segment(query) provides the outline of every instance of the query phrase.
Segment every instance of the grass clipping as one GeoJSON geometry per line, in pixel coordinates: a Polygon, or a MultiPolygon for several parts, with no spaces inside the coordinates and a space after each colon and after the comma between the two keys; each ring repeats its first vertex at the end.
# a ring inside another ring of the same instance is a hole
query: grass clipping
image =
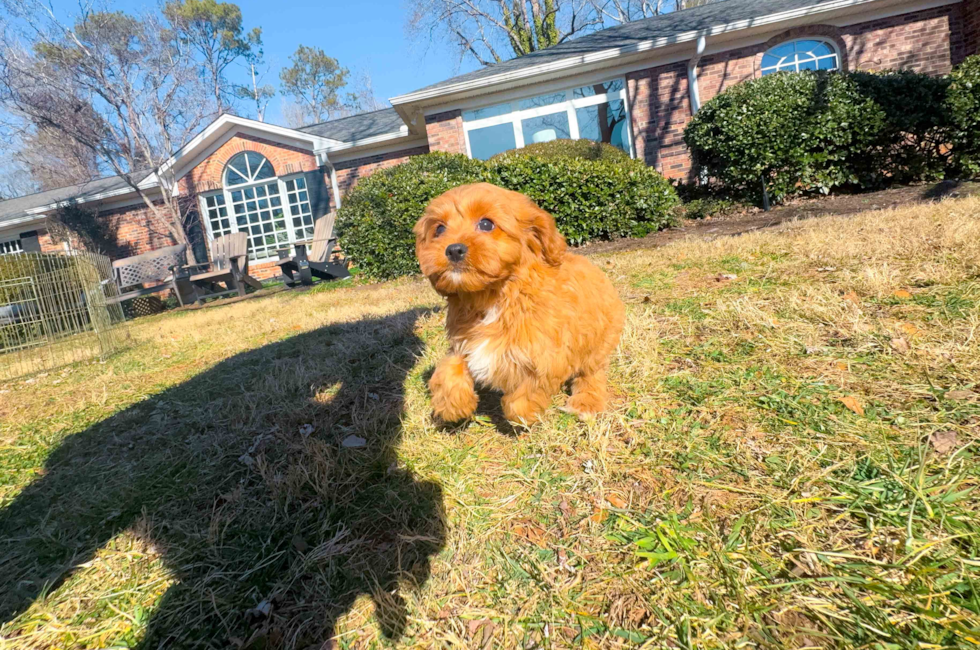
{"type": "Polygon", "coordinates": [[[980,643],[980,517],[977,495],[980,425],[980,199],[964,199],[911,208],[805,222],[731,239],[679,242],[660,249],[597,258],[629,304],[628,325],[609,376],[615,400],[611,412],[583,424],[553,408],[532,432],[516,434],[502,424],[493,394],[484,395],[479,417],[456,431],[438,431],[430,419],[425,379],[445,347],[440,300],[419,280],[305,294],[287,293],[213,309],[141,319],[130,328],[134,347],[103,365],[79,365],[0,388],[0,645],[21,648],[133,645],[304,648],[369,648],[396,641],[405,647],[956,647],[980,643]]]}

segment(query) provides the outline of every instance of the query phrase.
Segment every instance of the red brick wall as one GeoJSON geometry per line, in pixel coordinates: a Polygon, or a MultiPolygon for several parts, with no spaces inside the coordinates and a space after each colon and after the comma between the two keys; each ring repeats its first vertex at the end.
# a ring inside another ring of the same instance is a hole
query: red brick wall
{"type": "Polygon", "coordinates": [[[960,6],[964,19],[963,37],[964,41],[964,56],[970,56],[980,54],[980,0],[967,0],[960,6]]]}
{"type": "Polygon", "coordinates": [[[681,178],[689,173],[691,164],[687,149],[683,142],[683,129],[691,117],[686,63],[681,62],[627,74],[627,86],[630,99],[631,124],[636,156],[668,177],[681,178]]]}
{"type": "Polygon", "coordinates": [[[335,164],[338,188],[343,198],[358,181],[371,175],[377,170],[394,166],[404,162],[411,157],[429,152],[429,147],[424,145],[415,148],[349,160],[335,164]]]}
{"type": "Polygon", "coordinates": [[[316,159],[311,151],[251,136],[239,134],[230,139],[181,179],[180,184],[182,194],[191,195],[222,187],[222,176],[226,163],[237,153],[248,150],[260,153],[269,160],[278,176],[301,172],[313,171],[317,169],[316,159]]]}
{"type": "Polygon", "coordinates": [[[426,117],[426,126],[429,148],[433,151],[440,151],[452,153],[466,153],[465,138],[462,124],[461,111],[454,110],[426,117]]]}
{"type": "MultiPolygon", "coordinates": [[[[766,50],[782,41],[809,36],[821,36],[832,40],[838,45],[844,69],[880,70],[902,68],[933,74],[944,74],[960,61],[970,42],[968,23],[972,20],[974,29],[980,30],[980,12],[971,13],[967,3],[965,20],[962,5],[956,4],[839,28],[827,25],[805,26],[777,34],[766,43],[704,56],[698,68],[698,87],[702,104],[736,83],[760,76],[761,59],[766,50]]],[[[690,104],[685,61],[628,74],[627,79],[631,103],[633,132],[637,155],[669,177],[682,179],[691,173],[691,160],[682,139],[683,129],[690,117],[690,104]]],[[[980,0],[966,0],[976,6],[980,6],[980,0]]]]}

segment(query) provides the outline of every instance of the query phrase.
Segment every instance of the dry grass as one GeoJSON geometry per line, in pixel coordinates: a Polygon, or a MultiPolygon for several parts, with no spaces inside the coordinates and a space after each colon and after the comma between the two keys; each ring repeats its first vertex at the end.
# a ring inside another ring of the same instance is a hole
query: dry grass
{"type": "Polygon", "coordinates": [[[141,320],[131,328],[132,348],[103,365],[82,365],[0,388],[0,648],[129,646],[319,648],[330,634],[341,649],[398,644],[417,647],[858,647],[897,648],[961,647],[980,644],[980,518],[977,497],[980,415],[980,198],[842,219],[823,219],[732,239],[684,242],[661,249],[599,258],[630,305],[627,331],[611,372],[615,410],[585,424],[555,410],[529,433],[508,430],[487,394],[482,416],[456,431],[437,430],[429,420],[425,379],[444,347],[438,298],[420,281],[276,296],[213,309],[141,320]],[[342,447],[350,434],[366,439],[364,448],[342,447]]]}

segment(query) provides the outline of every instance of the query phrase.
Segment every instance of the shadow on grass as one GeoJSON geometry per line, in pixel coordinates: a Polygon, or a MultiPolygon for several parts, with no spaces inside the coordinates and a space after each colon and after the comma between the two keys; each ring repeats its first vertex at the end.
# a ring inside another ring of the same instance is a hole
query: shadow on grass
{"type": "MultiPolygon", "coordinates": [[[[335,622],[363,593],[372,597],[380,629],[393,640],[406,632],[407,612],[399,589],[422,584],[428,577],[431,558],[444,544],[442,493],[437,483],[419,480],[397,462],[405,381],[423,345],[413,332],[422,309],[383,318],[330,326],[232,357],[190,380],[67,438],[49,457],[41,475],[0,512],[0,623],[7,622],[63,583],[116,534],[128,529],[155,545],[176,581],[158,601],[142,635],[141,647],[318,647],[333,635],[335,622]],[[340,442],[352,434],[367,440],[363,448],[345,448],[340,442]],[[310,423],[314,431],[305,437],[299,430],[310,423]]],[[[85,600],[90,594],[80,591],[71,595],[85,600]]]]}

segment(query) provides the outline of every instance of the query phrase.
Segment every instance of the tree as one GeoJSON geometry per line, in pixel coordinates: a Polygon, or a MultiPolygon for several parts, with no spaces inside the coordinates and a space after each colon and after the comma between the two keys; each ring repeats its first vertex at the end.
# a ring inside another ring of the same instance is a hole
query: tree
{"type": "Polygon", "coordinates": [[[177,243],[189,243],[187,231],[197,217],[185,199],[179,196],[173,171],[161,167],[171,153],[187,142],[213,114],[207,107],[208,88],[202,85],[194,57],[184,43],[153,15],[139,18],[120,12],[84,12],[72,26],[61,23],[40,0],[11,0],[6,5],[21,26],[19,32],[7,31],[0,42],[0,104],[12,115],[57,134],[92,152],[106,168],[121,178],[143,200],[148,210],[177,243]],[[156,197],[140,182],[155,175],[161,197],[156,197]]]}
{"type": "Polygon", "coordinates": [[[224,71],[233,63],[242,58],[253,63],[261,58],[261,29],[257,27],[248,32],[244,32],[241,10],[236,4],[206,0],[171,0],[164,5],[163,12],[178,38],[195,50],[199,57],[202,74],[207,78],[215,104],[215,110],[219,114],[226,110],[229,98],[237,94],[236,89],[227,82],[224,71]]]}
{"type": "Polygon", "coordinates": [[[265,71],[257,71],[257,66],[261,65],[261,60],[257,62],[249,62],[249,68],[251,84],[240,84],[235,86],[235,93],[238,98],[246,100],[254,104],[256,112],[256,117],[259,122],[264,122],[264,116],[265,110],[271,98],[275,96],[276,90],[274,86],[262,83],[262,79],[265,71]]]}
{"type": "Polygon", "coordinates": [[[35,185],[35,191],[43,191],[85,182],[101,176],[98,157],[91,149],[69,138],[65,138],[62,131],[43,125],[34,126],[20,137],[20,147],[13,154],[13,159],[21,165],[29,174],[35,185]]]}
{"type": "Polygon", "coordinates": [[[319,48],[300,45],[289,59],[294,64],[279,71],[279,81],[282,86],[279,92],[293,100],[313,122],[322,122],[338,115],[344,105],[339,92],[346,84],[350,71],[346,68],[341,67],[335,58],[329,56],[319,48]]]}
{"type": "Polygon", "coordinates": [[[651,17],[679,9],[706,4],[713,0],[412,0],[407,27],[410,37],[419,42],[447,40],[461,59],[471,57],[483,66],[510,58],[523,56],[597,29],[651,17]]]}

